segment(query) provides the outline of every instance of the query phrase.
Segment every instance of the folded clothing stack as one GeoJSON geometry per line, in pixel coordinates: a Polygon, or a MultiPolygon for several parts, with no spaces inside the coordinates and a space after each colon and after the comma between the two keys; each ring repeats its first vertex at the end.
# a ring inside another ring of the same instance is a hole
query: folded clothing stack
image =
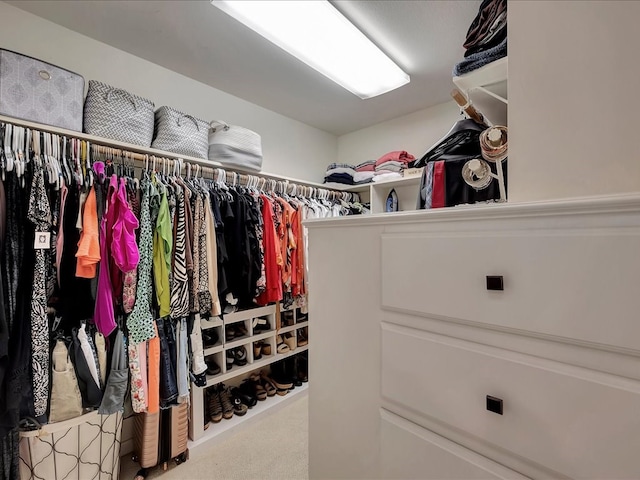
{"type": "Polygon", "coordinates": [[[375,163],[375,176],[373,180],[375,182],[390,180],[402,177],[404,170],[408,168],[411,163],[415,160],[414,156],[405,151],[392,151],[379,158],[375,163]]]}
{"type": "Polygon", "coordinates": [[[370,183],[374,175],[374,171],[357,171],[355,166],[346,164],[332,163],[327,168],[325,176],[324,183],[334,183],[350,185],[358,185],[368,183],[370,183]]]}
{"type": "Polygon", "coordinates": [[[503,57],[507,56],[507,0],[484,0],[480,6],[479,11],[468,30],[464,46],[466,50],[465,59],[456,65],[453,70],[453,75],[458,76],[468,73],[503,57]]]}
{"type": "Polygon", "coordinates": [[[375,170],[376,160],[370,160],[362,163],[354,167],[357,172],[374,172],[375,170]]]}

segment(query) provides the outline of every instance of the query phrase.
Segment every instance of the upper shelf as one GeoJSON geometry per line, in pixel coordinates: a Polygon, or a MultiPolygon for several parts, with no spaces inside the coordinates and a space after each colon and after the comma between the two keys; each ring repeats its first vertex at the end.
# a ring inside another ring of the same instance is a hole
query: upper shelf
{"type": "Polygon", "coordinates": [[[508,57],[504,57],[469,73],[458,77],[453,77],[453,83],[461,90],[467,94],[473,90],[480,90],[508,104],[507,97],[507,89],[506,89],[508,74],[508,57]]]}

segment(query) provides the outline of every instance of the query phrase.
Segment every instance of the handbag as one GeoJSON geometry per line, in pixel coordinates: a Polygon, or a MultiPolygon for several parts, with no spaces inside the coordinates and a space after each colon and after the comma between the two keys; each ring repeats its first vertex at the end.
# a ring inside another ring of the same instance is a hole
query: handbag
{"type": "Polygon", "coordinates": [[[84,106],[84,132],[89,134],[144,147],[149,147],[152,141],[154,129],[154,105],[151,101],[123,90],[94,80],[90,80],[87,95],[84,106]]]}
{"type": "Polygon", "coordinates": [[[55,348],[52,353],[52,374],[50,404],[49,422],[59,422],[82,415],[82,399],[76,376],[72,362],[70,361],[69,352],[63,339],[57,339],[55,348]]]}
{"type": "Polygon", "coordinates": [[[233,125],[229,125],[221,121],[215,121],[211,123],[211,130],[209,134],[209,143],[208,156],[209,160],[216,161],[224,165],[238,168],[244,170],[261,171],[263,157],[262,152],[261,138],[259,134],[243,127],[233,125]]]}
{"type": "Polygon", "coordinates": [[[207,159],[207,146],[209,123],[167,106],[162,106],[155,113],[155,131],[152,146],[154,148],[186,156],[204,159],[207,159]]]}

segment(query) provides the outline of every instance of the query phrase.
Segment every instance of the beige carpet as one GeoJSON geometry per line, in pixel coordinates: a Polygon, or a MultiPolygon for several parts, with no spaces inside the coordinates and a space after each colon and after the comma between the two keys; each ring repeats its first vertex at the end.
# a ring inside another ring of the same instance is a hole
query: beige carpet
{"type": "MultiPolygon", "coordinates": [[[[305,395],[272,414],[268,414],[245,427],[238,428],[238,432],[220,442],[210,445],[204,444],[193,449],[187,462],[177,466],[172,462],[167,471],[163,472],[161,467],[157,467],[149,473],[148,479],[175,480],[196,480],[201,479],[234,480],[308,480],[308,399],[305,395]]],[[[121,480],[132,480],[139,467],[132,462],[130,456],[122,457],[121,480]]]]}

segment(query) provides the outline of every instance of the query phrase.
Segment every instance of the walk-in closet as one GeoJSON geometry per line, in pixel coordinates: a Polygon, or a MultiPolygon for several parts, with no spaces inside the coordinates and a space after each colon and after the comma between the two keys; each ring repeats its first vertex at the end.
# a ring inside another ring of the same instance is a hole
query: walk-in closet
{"type": "Polygon", "coordinates": [[[639,1],[437,0],[258,0],[0,0],[0,480],[541,479],[630,479],[639,477],[640,345],[635,299],[640,281],[640,165],[633,127],[640,100],[636,99],[639,1]]]}

